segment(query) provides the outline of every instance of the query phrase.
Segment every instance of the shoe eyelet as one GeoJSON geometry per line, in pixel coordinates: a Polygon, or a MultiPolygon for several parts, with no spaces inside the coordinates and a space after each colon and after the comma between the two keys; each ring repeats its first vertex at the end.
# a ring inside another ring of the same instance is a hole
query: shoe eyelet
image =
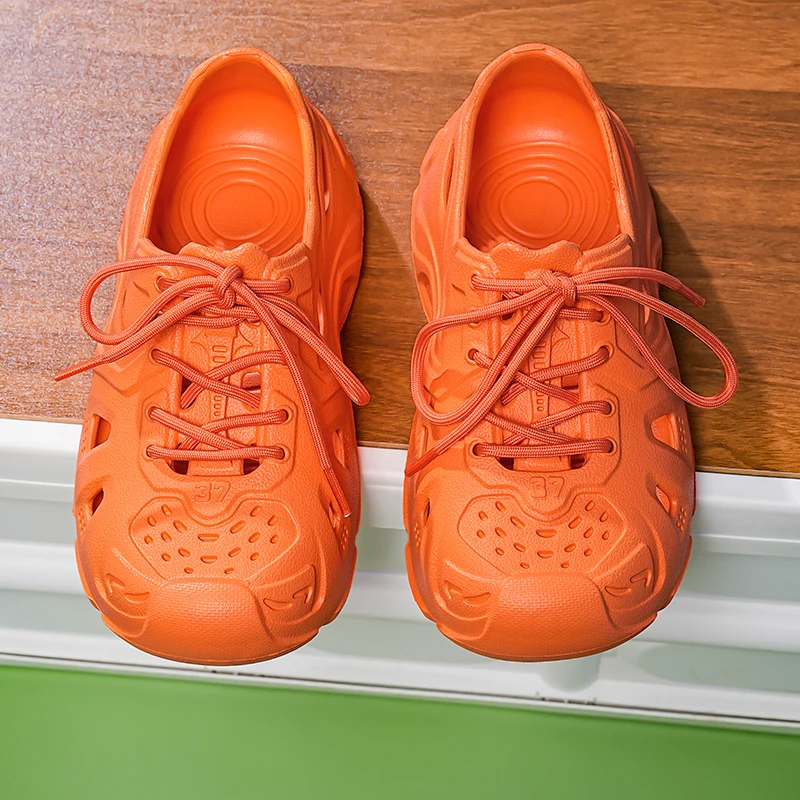
{"type": "Polygon", "coordinates": [[[484,457],[477,452],[477,448],[480,446],[481,442],[475,439],[469,446],[469,452],[473,457],[480,458],[484,457]]]}
{"type": "Polygon", "coordinates": [[[601,412],[603,416],[608,417],[613,416],[616,411],[616,404],[609,400],[604,401],[608,404],[609,408],[608,412],[601,412]]]}
{"type": "Polygon", "coordinates": [[[604,341],[597,350],[604,349],[608,352],[608,356],[605,363],[614,355],[615,350],[614,346],[610,343],[604,341]]]}
{"type": "Polygon", "coordinates": [[[291,410],[287,407],[281,407],[277,410],[284,412],[285,418],[280,424],[286,424],[292,419],[292,415],[291,410]]]}
{"type": "Polygon", "coordinates": [[[471,348],[468,352],[466,356],[467,360],[471,363],[477,365],[476,357],[478,354],[478,350],[475,348],[471,348]]]}
{"type": "Polygon", "coordinates": [[[618,446],[615,440],[610,439],[605,440],[612,444],[610,449],[603,454],[607,455],[611,455],[616,453],[618,449],[618,446]]]}
{"type": "Polygon", "coordinates": [[[282,456],[276,460],[280,463],[287,461],[289,457],[289,452],[286,447],[281,445],[276,445],[281,450],[282,456]]]}

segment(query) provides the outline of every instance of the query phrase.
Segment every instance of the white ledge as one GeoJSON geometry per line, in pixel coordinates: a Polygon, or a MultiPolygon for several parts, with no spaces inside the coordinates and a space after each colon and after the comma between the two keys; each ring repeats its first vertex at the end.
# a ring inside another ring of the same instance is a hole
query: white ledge
{"type": "Polygon", "coordinates": [[[333,688],[564,707],[615,713],[711,720],[727,724],[752,724],[800,730],[800,479],[698,473],[698,510],[693,523],[694,551],[683,587],[670,605],[638,639],[600,656],[548,664],[508,664],[467,653],[446,640],[419,612],[408,587],[402,555],[405,540],[401,501],[405,451],[374,448],[360,448],[364,493],[359,569],[342,615],[304,649],[270,662],[237,669],[213,669],[174,664],[140,652],[106,630],[83,595],[73,557],[72,478],[80,429],[78,425],[0,419],[0,660],[229,680],[315,685],[333,688]]]}

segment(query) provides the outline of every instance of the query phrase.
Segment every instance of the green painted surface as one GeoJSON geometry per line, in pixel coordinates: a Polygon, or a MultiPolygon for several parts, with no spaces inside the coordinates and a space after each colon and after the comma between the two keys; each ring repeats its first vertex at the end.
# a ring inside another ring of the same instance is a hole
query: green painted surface
{"type": "Polygon", "coordinates": [[[460,704],[61,671],[0,667],[0,799],[5,800],[95,798],[154,800],[162,798],[233,800],[240,798],[364,798],[388,799],[537,798],[663,798],[760,798],[767,800],[800,797],[800,737],[460,704]]]}

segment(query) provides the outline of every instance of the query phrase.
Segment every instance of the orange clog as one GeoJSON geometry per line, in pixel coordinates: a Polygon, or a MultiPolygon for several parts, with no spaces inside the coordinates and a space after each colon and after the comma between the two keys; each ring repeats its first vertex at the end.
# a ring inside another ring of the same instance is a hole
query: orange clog
{"type": "Polygon", "coordinates": [[[652,199],[630,136],[614,113],[605,107],[578,64],[564,53],[544,45],[526,45],[507,52],[484,70],[466,101],[435,138],[423,162],[413,205],[412,240],[417,284],[428,323],[420,333],[413,353],[411,383],[417,409],[410,440],[405,497],[408,572],[418,604],[448,638],[477,653],[509,660],[548,660],[590,655],[620,644],[646,628],[675,593],[688,559],[694,499],[694,463],[684,401],[710,409],[729,400],[738,381],[734,358],[716,337],[690,317],[657,298],[660,284],[701,305],[703,299],[661,269],[661,246],[652,199]],[[682,325],[707,344],[721,360],[726,374],[725,388],[712,397],[699,396],[681,383],[665,316],[682,325]]]}
{"type": "Polygon", "coordinates": [[[59,380],[91,367],[94,371],[80,446],[74,501],[77,561],[86,592],[113,632],[145,651],[173,660],[219,665],[261,661],[300,647],[336,616],[347,596],[355,564],[360,491],[352,403],[367,403],[368,393],[341,360],[339,335],[357,286],[362,256],[363,212],[353,164],[341,140],[280,64],[259,50],[240,48],[217,55],[194,71],[172,111],[159,124],[146,149],[125,209],[116,262],[94,274],[81,296],[81,319],[88,334],[99,343],[95,357],[58,375],[59,380]],[[92,322],[91,299],[102,281],[117,276],[112,312],[102,331],[92,322]]]}

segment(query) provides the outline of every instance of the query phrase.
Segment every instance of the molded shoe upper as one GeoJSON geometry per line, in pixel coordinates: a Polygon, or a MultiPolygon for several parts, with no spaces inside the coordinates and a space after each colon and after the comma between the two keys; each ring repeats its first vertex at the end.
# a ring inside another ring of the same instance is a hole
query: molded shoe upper
{"type": "Polygon", "coordinates": [[[83,325],[100,344],[95,357],[58,377],[94,368],[75,479],[76,556],[86,592],[112,630],[140,649],[174,660],[222,665],[262,661],[301,646],[340,611],[352,580],[361,499],[352,402],[366,403],[367,392],[341,362],[339,334],[355,292],[361,264],[363,216],[354,168],[342,142],[281,65],[260,51],[241,47],[215,56],[194,71],[175,106],[152,135],[128,199],[118,246],[118,262],[99,272],[83,293],[83,325]],[[91,322],[91,297],[100,281],[117,276],[112,312],[103,332],[91,322]]]}
{"type": "Polygon", "coordinates": [[[561,659],[599,652],[629,639],[651,623],[675,593],[687,563],[694,501],[694,462],[684,400],[711,408],[726,401],[737,387],[736,367],[726,347],[700,324],[658,299],[658,284],[677,290],[696,304],[703,301],[679,281],[661,271],[661,246],[651,194],[630,136],[616,116],[605,107],[576,61],[546,45],[528,45],[510,50],[486,68],[463,105],[435,137],[423,161],[413,205],[412,238],[416,279],[428,324],[419,334],[412,360],[411,383],[417,410],[410,438],[405,496],[409,574],[416,601],[447,637],[476,653],[511,660],[561,659]],[[664,316],[673,318],[709,344],[726,369],[726,386],[713,398],[700,397],[682,385],[664,316]]]}

